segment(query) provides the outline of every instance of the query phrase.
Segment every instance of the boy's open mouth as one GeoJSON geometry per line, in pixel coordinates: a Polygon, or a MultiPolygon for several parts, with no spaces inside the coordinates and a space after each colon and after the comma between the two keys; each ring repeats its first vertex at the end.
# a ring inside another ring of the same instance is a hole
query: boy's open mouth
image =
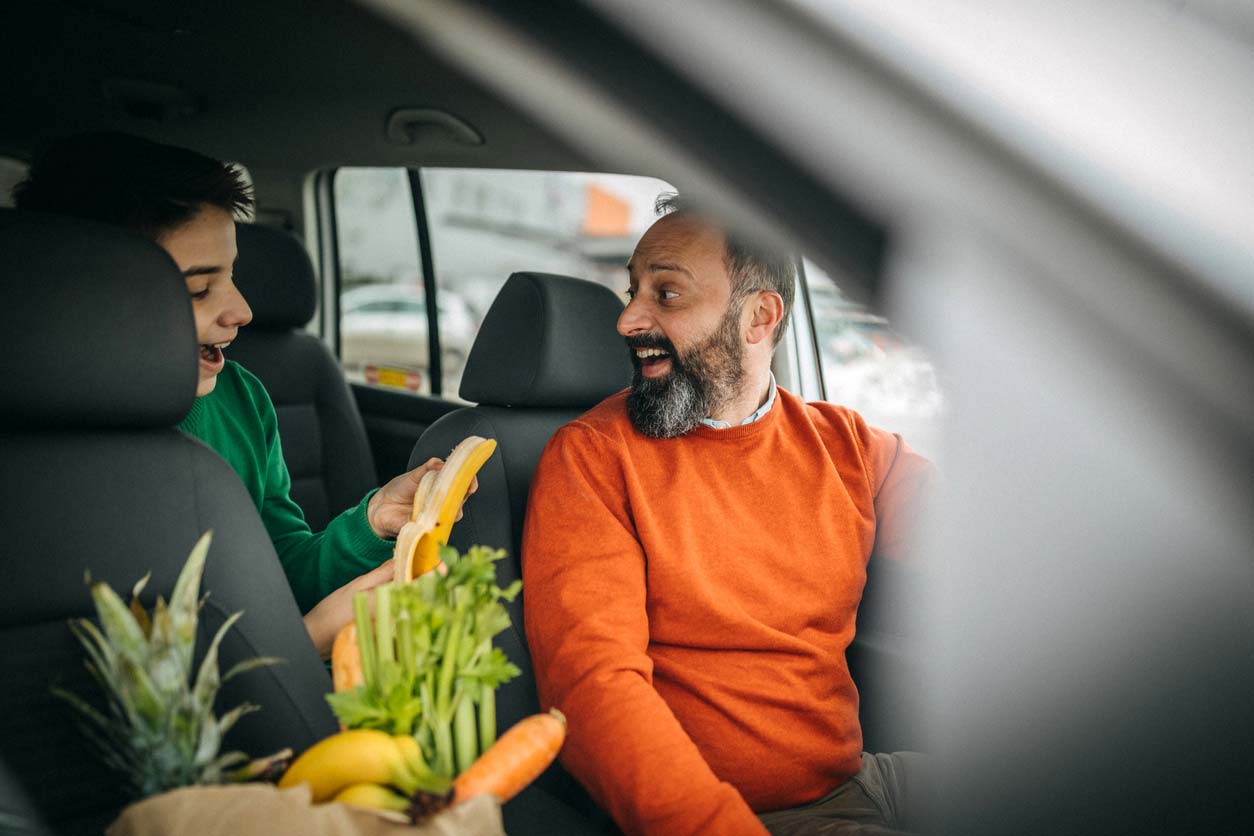
{"type": "Polygon", "coordinates": [[[229,345],[229,341],[215,344],[200,344],[200,359],[204,362],[212,366],[221,365],[224,361],[223,349],[229,345]]]}

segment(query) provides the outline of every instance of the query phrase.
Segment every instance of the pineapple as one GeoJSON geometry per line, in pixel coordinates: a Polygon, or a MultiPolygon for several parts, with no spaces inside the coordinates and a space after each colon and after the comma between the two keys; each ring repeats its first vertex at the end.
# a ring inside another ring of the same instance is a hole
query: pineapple
{"type": "Polygon", "coordinates": [[[270,657],[248,659],[235,665],[223,676],[219,676],[218,649],[221,639],[242,613],[231,615],[218,630],[192,679],[193,654],[200,606],[199,589],[211,535],[208,531],[196,544],[179,575],[169,605],[159,596],[150,615],[137,600],[149,578],[148,574],[134,586],[129,608],[104,581],[91,584],[91,593],[101,627],[86,618],[72,621],[69,626],[86,651],[86,666],[107,695],[107,710],[99,711],[76,694],[54,687],[53,692],[71,704],[83,717],[82,729],[98,747],[106,764],[124,774],[137,797],[144,798],[176,787],[252,779],[280,770],[291,754],[289,749],[252,762],[241,752],[218,753],[225,733],[243,716],[258,707],[245,702],[217,718],[212,711],[219,686],[247,670],[281,661],[270,657]]]}

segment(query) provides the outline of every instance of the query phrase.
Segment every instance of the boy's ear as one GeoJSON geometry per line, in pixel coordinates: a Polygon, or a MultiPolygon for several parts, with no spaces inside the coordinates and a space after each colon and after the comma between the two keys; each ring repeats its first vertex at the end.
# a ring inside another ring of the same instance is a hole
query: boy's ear
{"type": "Polygon", "coordinates": [[[749,316],[746,340],[749,344],[757,344],[764,341],[770,342],[776,329],[782,320],[784,307],[782,298],[777,292],[766,290],[758,290],[748,299],[745,306],[749,316]]]}

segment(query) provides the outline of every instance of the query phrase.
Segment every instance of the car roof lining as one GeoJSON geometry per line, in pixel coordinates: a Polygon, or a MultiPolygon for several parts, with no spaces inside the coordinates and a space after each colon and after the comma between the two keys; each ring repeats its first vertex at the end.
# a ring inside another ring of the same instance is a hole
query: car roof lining
{"type": "Polygon", "coordinates": [[[116,129],[198,149],[206,153],[240,162],[252,170],[307,171],[341,165],[404,165],[589,170],[596,166],[528,116],[457,71],[365,8],[334,0],[226,0],[213,4],[183,0],[49,0],[5,9],[6,31],[23,33],[0,54],[0,71],[9,81],[0,122],[0,153],[27,159],[42,140],[84,130],[116,129]],[[481,146],[464,145],[444,130],[422,130],[415,145],[398,144],[387,139],[388,116],[401,108],[435,108],[469,124],[485,138],[481,146]]]}

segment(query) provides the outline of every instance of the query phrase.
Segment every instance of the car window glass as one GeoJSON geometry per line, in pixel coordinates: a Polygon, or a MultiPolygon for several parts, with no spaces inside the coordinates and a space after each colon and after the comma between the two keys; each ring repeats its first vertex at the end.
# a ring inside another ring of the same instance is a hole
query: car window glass
{"type": "Polygon", "coordinates": [[[28,165],[21,161],[6,157],[0,156],[0,207],[13,207],[11,191],[15,185],[27,177],[28,165]]]}
{"type": "Polygon", "coordinates": [[[665,182],[647,177],[587,173],[468,169],[422,169],[421,180],[429,226],[437,287],[445,397],[455,397],[466,357],[487,309],[510,273],[523,270],[556,273],[599,282],[621,294],[626,289],[626,264],[638,239],[655,218],[654,205],[659,194],[675,190],[665,182]]]}
{"type": "Polygon", "coordinates": [[[336,171],[333,184],[339,277],[339,321],[340,359],[348,381],[415,393],[431,393],[428,358],[428,326],[417,230],[408,173],[405,168],[341,168],[336,171]]]}
{"type": "Polygon", "coordinates": [[[899,433],[911,447],[934,459],[939,454],[938,445],[944,400],[936,369],[926,354],[894,331],[888,321],[846,298],[835,280],[813,262],[803,260],[818,346],[825,400],[850,407],[862,415],[870,425],[899,433]]]}

